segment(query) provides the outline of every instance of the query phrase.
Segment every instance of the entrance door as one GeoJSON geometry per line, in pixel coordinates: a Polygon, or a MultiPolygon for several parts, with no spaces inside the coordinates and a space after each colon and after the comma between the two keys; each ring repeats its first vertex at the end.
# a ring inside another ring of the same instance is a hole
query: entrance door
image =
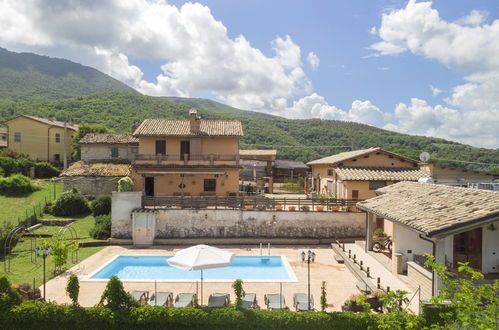
{"type": "Polygon", "coordinates": [[[155,219],[155,213],[133,213],[133,245],[152,245],[154,241],[155,219]]]}
{"type": "Polygon", "coordinates": [[[454,247],[453,249],[454,261],[453,265],[455,269],[459,266],[458,262],[468,262],[469,266],[477,270],[481,270],[482,258],[482,228],[478,228],[476,229],[455,235],[454,236],[453,245],[454,247]]]}
{"type": "Polygon", "coordinates": [[[154,196],[154,177],[146,177],[145,180],[145,195],[148,196],[154,196]]]}
{"type": "Polygon", "coordinates": [[[181,160],[189,160],[190,158],[190,141],[186,140],[188,141],[181,141],[180,150],[181,156],[181,160]],[[187,158],[185,159],[186,156],[187,158]],[[187,156],[186,155],[187,153],[187,156]]]}

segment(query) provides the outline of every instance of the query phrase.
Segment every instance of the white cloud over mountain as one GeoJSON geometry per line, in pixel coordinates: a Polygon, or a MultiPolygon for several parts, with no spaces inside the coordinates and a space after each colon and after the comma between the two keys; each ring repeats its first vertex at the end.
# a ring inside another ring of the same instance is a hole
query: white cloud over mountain
{"type": "MultiPolygon", "coordinates": [[[[381,26],[376,30],[381,40],[370,47],[378,55],[395,55],[408,51],[414,54],[438,61],[463,75],[467,83],[454,87],[450,96],[444,100],[448,105],[429,106],[426,101],[415,98],[411,100],[410,104],[400,103],[396,108],[393,122],[384,127],[404,132],[443,137],[476,145],[498,148],[499,142],[499,19],[484,25],[487,13],[474,10],[467,16],[455,22],[449,22],[442,19],[437,10],[433,9],[431,1],[418,3],[414,0],[410,0],[406,7],[402,9],[389,11],[382,16],[381,26]]],[[[434,96],[442,91],[432,88],[434,96]]]]}
{"type": "MultiPolygon", "coordinates": [[[[430,105],[427,101],[416,98],[396,106],[393,113],[383,111],[369,100],[354,100],[349,110],[343,110],[328,103],[325,98],[314,92],[312,83],[306,73],[300,47],[288,34],[271,40],[273,54],[266,55],[242,35],[231,38],[222,22],[216,20],[208,7],[197,3],[187,3],[179,7],[170,4],[166,1],[125,0],[67,2],[43,0],[5,0],[0,2],[0,46],[28,49],[56,49],[65,54],[71,54],[70,59],[95,67],[149,95],[168,95],[187,96],[198,93],[209,93],[235,107],[266,112],[292,118],[311,118],[349,120],[409,133],[439,136],[482,146],[495,147],[499,146],[499,92],[499,19],[486,25],[487,13],[477,10],[454,22],[444,21],[429,2],[417,3],[411,0],[405,8],[386,11],[382,16],[381,25],[368,31],[381,39],[370,47],[374,56],[395,55],[406,52],[438,61],[463,75],[466,83],[453,88],[443,105],[430,105]],[[140,68],[130,63],[133,58],[155,59],[162,62],[161,71],[154,81],[146,81],[140,68]]],[[[313,51],[304,58],[310,69],[317,70],[321,61],[313,51]]],[[[434,88],[433,92],[436,97],[441,91],[434,88]]]]}

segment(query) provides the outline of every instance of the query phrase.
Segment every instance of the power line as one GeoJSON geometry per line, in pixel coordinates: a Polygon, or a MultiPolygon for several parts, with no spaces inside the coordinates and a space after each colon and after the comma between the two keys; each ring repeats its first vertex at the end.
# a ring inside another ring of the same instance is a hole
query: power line
{"type": "Polygon", "coordinates": [[[240,143],[240,145],[251,146],[269,147],[274,148],[303,148],[307,149],[324,148],[352,148],[352,146],[334,146],[330,145],[312,146],[290,145],[274,145],[258,144],[254,144],[240,143]]]}

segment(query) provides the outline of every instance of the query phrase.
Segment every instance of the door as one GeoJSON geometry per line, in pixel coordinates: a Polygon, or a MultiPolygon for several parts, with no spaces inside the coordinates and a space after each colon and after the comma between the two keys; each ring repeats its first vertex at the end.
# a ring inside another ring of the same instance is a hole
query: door
{"type": "Polygon", "coordinates": [[[476,270],[481,270],[482,258],[482,228],[476,228],[476,229],[462,233],[454,235],[453,246],[453,250],[454,260],[453,267],[456,268],[459,266],[458,262],[468,262],[470,267],[476,270]]]}
{"type": "Polygon", "coordinates": [[[181,160],[189,160],[190,158],[190,141],[181,141],[180,150],[181,156],[181,160]]]}
{"type": "Polygon", "coordinates": [[[154,243],[155,217],[155,213],[133,213],[133,245],[151,245],[154,243]]]}
{"type": "Polygon", "coordinates": [[[154,177],[146,177],[145,180],[145,195],[148,196],[154,196],[154,177]]]}

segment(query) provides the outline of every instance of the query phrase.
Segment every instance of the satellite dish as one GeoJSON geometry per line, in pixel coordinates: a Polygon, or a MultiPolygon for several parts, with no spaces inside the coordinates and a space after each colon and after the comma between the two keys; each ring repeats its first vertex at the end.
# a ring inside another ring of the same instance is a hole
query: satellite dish
{"type": "Polygon", "coordinates": [[[430,158],[430,154],[427,152],[423,152],[419,155],[419,159],[424,163],[426,163],[430,158]]]}

